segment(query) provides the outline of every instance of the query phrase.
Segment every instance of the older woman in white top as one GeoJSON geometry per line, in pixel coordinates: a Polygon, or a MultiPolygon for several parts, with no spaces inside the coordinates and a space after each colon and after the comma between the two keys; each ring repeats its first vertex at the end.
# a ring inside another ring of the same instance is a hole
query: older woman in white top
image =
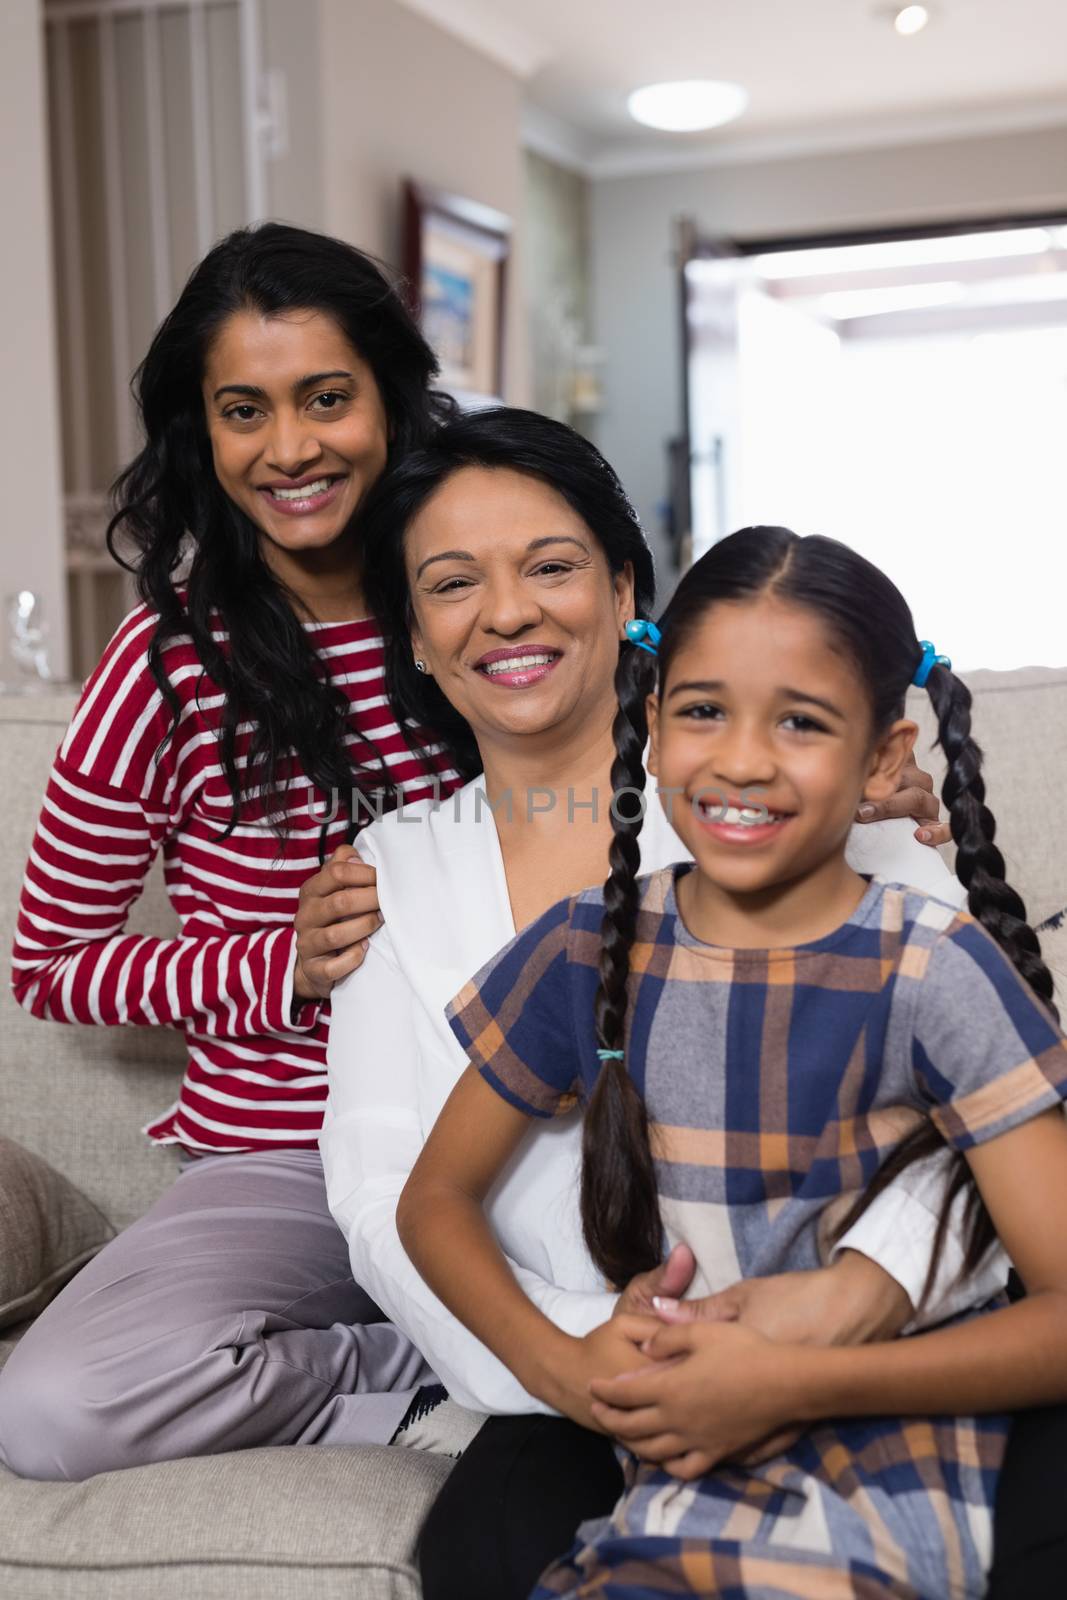
{"type": "MultiPolygon", "coordinates": [[[[473,776],[454,796],[405,808],[377,820],[359,836],[359,857],[375,869],[384,924],[363,951],[342,952],[345,922],[321,932],[345,907],[327,894],[345,880],[342,862],[308,886],[300,960],[325,986],[360,961],[334,990],[329,1057],[330,1094],[321,1143],[331,1211],[348,1238],[354,1278],[420,1349],[456,1401],[488,1414],[530,1413],[540,1408],[495,1357],[445,1310],[409,1262],[396,1232],[395,1207],[419,1149],[467,1061],[444,1020],[444,1005],[493,954],[548,906],[605,878],[611,836],[614,676],[628,621],[652,606],[652,566],[647,546],[616,478],[592,447],[567,430],[530,414],[498,411],[453,422],[386,485],[365,531],[367,590],[390,637],[390,683],[400,712],[443,731],[473,776]]],[[[934,1233],[938,1172],[914,1171],[883,1195],[841,1242],[838,1262],[799,1286],[768,1283],[741,1307],[765,1327],[786,1318],[815,1338],[861,1338],[905,1322],[919,1302],[934,1233]]],[[[579,1127],[566,1121],[547,1125],[528,1141],[490,1201],[491,1223],[526,1291],[561,1328],[579,1339],[613,1314],[620,1297],[598,1278],[583,1244],[577,1206],[579,1127]]],[[[851,864],[959,901],[961,888],[903,818],[853,828],[851,864]]],[[[641,839],[643,869],[654,870],[687,855],[653,795],[641,839]]],[[[704,1297],[729,1286],[688,1280],[693,1266],[682,1258],[654,1283],[629,1286],[626,1304],[646,1303],[650,1288],[704,1297]]],[[[945,1264],[935,1297],[939,1317],[953,1308],[955,1252],[945,1264]]],[[[996,1270],[982,1285],[967,1284],[963,1301],[987,1295],[1005,1276],[996,1270]]],[[[512,1590],[498,1575],[494,1600],[512,1590]]],[[[474,1575],[465,1578],[465,1597],[478,1589],[474,1575]]]]}

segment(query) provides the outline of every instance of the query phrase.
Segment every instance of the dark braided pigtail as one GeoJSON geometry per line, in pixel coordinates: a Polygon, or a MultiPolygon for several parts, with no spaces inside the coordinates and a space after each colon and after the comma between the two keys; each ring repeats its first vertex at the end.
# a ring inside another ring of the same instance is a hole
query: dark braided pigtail
{"type": "MultiPolygon", "coordinates": [[[[1035,993],[1055,1014],[1052,974],[1042,960],[1038,937],[1027,921],[1025,905],[1017,891],[1006,881],[1004,858],[995,843],[995,818],[985,803],[985,784],[981,772],[983,753],[971,735],[971,692],[947,666],[932,666],[926,686],[938,720],[938,740],[948,763],[942,794],[957,850],[956,873],[968,892],[968,909],[997,942],[1035,993]]],[[[996,1240],[996,1231],[964,1158],[957,1154],[947,1183],[921,1302],[925,1303],[932,1290],[948,1230],[953,1204],[961,1190],[967,1190],[963,1222],[964,1252],[962,1275],[975,1271],[996,1240]]],[[[924,1124],[895,1152],[893,1160],[878,1176],[888,1182],[912,1162],[943,1148],[940,1136],[930,1124],[924,1124]]]]}
{"type": "Polygon", "coordinates": [[[944,666],[933,666],[926,686],[938,720],[938,740],[949,764],[942,792],[957,850],[956,873],[968,892],[968,909],[998,943],[1039,998],[1054,1012],[1052,975],[1042,959],[1038,936],[1028,923],[1025,906],[1018,892],[1006,882],[1004,858],[994,842],[996,821],[985,803],[985,783],[981,774],[982,752],[971,736],[971,695],[966,685],[944,666]]]}
{"type": "Polygon", "coordinates": [[[645,769],[643,759],[648,730],[645,701],[655,686],[655,659],[645,649],[623,644],[616,676],[619,707],[613,726],[616,755],[611,771],[613,839],[609,851],[610,874],[604,888],[605,907],[595,1013],[598,1046],[621,1055],[603,1061],[584,1117],[581,1211],[585,1239],[594,1261],[611,1284],[623,1287],[634,1275],[658,1265],[662,1254],[662,1231],[645,1104],[623,1061],[630,953],[635,939],[639,898],[637,879],[640,863],[639,835],[644,811],[645,769]]]}
{"type": "MultiPolygon", "coordinates": [[[[957,850],[956,873],[968,892],[968,909],[1003,949],[1018,971],[1055,1016],[1052,975],[1042,959],[1038,937],[1027,921],[1024,902],[1006,880],[1004,858],[995,843],[995,818],[985,803],[985,784],[981,773],[983,753],[971,735],[971,692],[945,665],[932,666],[926,684],[938,721],[938,741],[949,764],[942,792],[957,850]]],[[[975,1271],[996,1241],[996,1231],[963,1155],[955,1154],[942,1199],[928,1270],[919,1304],[924,1305],[933,1290],[956,1200],[962,1191],[966,1193],[962,1223],[964,1248],[961,1278],[975,1271]]],[[[876,1197],[913,1164],[945,1148],[941,1134],[928,1119],[896,1148],[835,1232],[840,1239],[876,1197]]]]}
{"type": "MultiPolygon", "coordinates": [[[[595,1000],[595,1020],[599,1049],[621,1054],[603,1061],[584,1116],[581,1210],[585,1240],[595,1263],[611,1283],[622,1287],[636,1274],[657,1266],[663,1257],[663,1236],[645,1103],[621,1056],[625,1043],[630,954],[637,932],[639,844],[645,784],[644,751],[648,735],[646,700],[656,687],[656,659],[643,645],[622,645],[615,683],[619,707],[613,726],[616,757],[611,771],[613,840],[609,852],[610,874],[605,886],[598,987],[595,1000]]],[[[686,572],[661,620],[658,664],[661,685],[674,654],[700,623],[713,600],[745,597],[758,592],[787,565],[797,537],[785,529],[760,529],[757,537],[726,540],[686,572]]]]}

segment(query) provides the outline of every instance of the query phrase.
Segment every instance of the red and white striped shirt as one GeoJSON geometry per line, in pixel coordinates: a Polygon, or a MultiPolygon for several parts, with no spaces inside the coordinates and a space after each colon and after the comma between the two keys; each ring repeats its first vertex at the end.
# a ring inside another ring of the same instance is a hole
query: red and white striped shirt
{"type": "MultiPolygon", "coordinates": [[[[160,752],[172,719],[146,663],[157,614],[143,605],[126,617],[88,683],[54,762],[23,883],[14,952],[14,991],[19,1002],[38,1017],[67,1022],[174,1026],[185,1034],[189,1060],[177,1103],[145,1130],[153,1140],[207,1152],[316,1145],[326,1093],[327,1005],[292,1006],[293,924],[300,885],[319,868],[322,819],[329,801],[291,760],[279,779],[287,823],[281,840],[271,828],[262,796],[243,797],[237,827],[223,840],[231,812],[231,794],[222,769],[218,737],[223,696],[206,675],[188,637],[177,638],[165,650],[164,665],[181,703],[175,734],[160,752]],[[161,938],[124,933],[127,915],[160,848],[168,893],[180,921],[179,937],[161,938]]],[[[407,802],[431,795],[434,784],[393,717],[384,689],[382,640],[373,619],[306,626],[332,680],[352,701],[347,744],[355,760],[373,765],[369,739],[407,802]]],[[[442,795],[459,781],[437,747],[429,747],[442,795]]],[[[327,831],[327,854],[346,839],[347,810],[343,804],[327,831]]],[[[244,770],[251,725],[241,725],[236,746],[238,769],[244,770]]]]}

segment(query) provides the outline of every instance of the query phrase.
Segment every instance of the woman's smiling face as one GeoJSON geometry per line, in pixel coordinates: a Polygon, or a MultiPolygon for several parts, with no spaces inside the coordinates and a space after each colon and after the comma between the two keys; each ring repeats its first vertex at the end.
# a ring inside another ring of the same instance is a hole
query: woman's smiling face
{"type": "Polygon", "coordinates": [[[246,309],[227,318],[209,350],[201,385],[216,472],[222,488],[259,528],[264,556],[273,567],[285,569],[286,560],[312,559],[338,542],[348,528],[363,497],[385,468],[388,445],[387,419],[374,373],[330,317],[315,311],[297,311],[268,316],[246,309]]]}
{"type": "Polygon", "coordinates": [[[634,616],[632,571],[612,575],[602,546],[579,515],[560,494],[544,482],[511,469],[473,466],[454,471],[413,519],[405,538],[405,559],[414,616],[411,645],[451,704],[466,718],[478,738],[576,730],[587,716],[614,701],[614,677],[624,625],[634,616]]]}

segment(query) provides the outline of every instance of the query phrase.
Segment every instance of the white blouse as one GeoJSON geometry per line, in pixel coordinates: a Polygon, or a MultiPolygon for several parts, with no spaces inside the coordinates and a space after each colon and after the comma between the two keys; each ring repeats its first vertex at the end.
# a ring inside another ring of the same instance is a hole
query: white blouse
{"type": "MultiPolygon", "coordinates": [[[[508,1414],[550,1409],[529,1395],[502,1363],[443,1306],[410,1263],[395,1228],[396,1204],[421,1147],[468,1060],[443,1017],[446,1004],[515,933],[497,830],[479,777],[441,803],[422,801],[375,822],[357,838],[360,856],[374,866],[385,925],[373,935],[362,967],[334,989],[328,1048],[329,1095],[320,1142],[330,1209],[348,1240],[354,1278],[418,1347],[456,1401],[484,1412],[508,1414]]],[[[606,1289],[585,1248],[579,1221],[580,1124],[574,1115],[534,1126],[490,1195],[486,1212],[517,1279],[535,1304],[559,1327],[579,1337],[609,1318],[617,1297],[606,1289]]],[[[914,1168],[873,1204],[837,1248],[860,1249],[893,1275],[917,1303],[924,1282],[937,1221],[944,1159],[938,1155],[926,1169],[914,1168]]],[[[961,905],[964,892],[935,851],[916,842],[911,821],[854,826],[847,855],[854,869],[914,885],[961,905]]],[[[640,838],[642,871],[652,871],[690,856],[652,796],[640,838]]],[[[961,1294],[940,1295],[931,1322],[990,1296],[1004,1281],[1007,1269],[998,1264],[961,1294]]],[[[951,1284],[962,1262],[960,1239],[948,1239],[938,1285],[951,1284]]],[[[726,1284],[693,1284],[691,1294],[708,1293],[726,1284]]]]}

